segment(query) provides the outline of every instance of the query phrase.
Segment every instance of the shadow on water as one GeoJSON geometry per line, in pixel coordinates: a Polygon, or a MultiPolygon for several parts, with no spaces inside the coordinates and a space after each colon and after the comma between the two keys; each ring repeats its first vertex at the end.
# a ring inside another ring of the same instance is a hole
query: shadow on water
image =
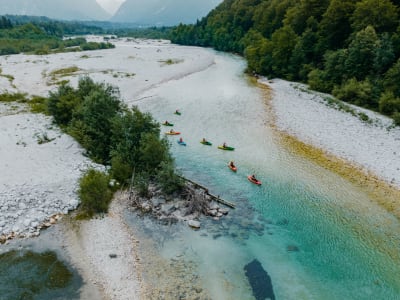
{"type": "Polygon", "coordinates": [[[39,253],[23,250],[12,250],[0,255],[0,300],[18,299],[31,300],[38,299],[42,300],[59,299],[80,299],[79,289],[82,284],[82,279],[77,273],[72,271],[71,268],[58,259],[55,252],[48,251],[39,253]]]}
{"type": "Polygon", "coordinates": [[[275,296],[273,290],[272,282],[270,277],[264,269],[261,264],[257,259],[255,259],[244,267],[245,272],[253,291],[253,294],[256,300],[263,300],[268,299],[275,300],[275,296]]]}

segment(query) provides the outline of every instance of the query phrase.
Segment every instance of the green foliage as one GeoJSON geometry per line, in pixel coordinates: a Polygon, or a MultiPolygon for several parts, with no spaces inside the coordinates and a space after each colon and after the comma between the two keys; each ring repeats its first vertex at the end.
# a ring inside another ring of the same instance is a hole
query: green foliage
{"type": "Polygon", "coordinates": [[[112,142],[113,147],[111,153],[111,163],[113,176],[121,182],[127,183],[130,179],[134,169],[139,173],[145,172],[152,176],[155,175],[162,161],[166,161],[171,160],[168,142],[164,139],[159,139],[160,131],[159,124],[155,122],[151,115],[140,112],[136,106],[129,110],[127,108],[113,120],[111,132],[112,134],[112,142]]]}
{"type": "Polygon", "coordinates": [[[89,169],[83,176],[80,180],[79,184],[79,188],[78,192],[81,202],[82,209],[90,215],[96,213],[107,212],[109,204],[113,196],[113,194],[109,187],[109,176],[102,172],[93,169],[89,169]]]}
{"type": "Polygon", "coordinates": [[[150,176],[149,174],[145,172],[142,172],[138,174],[135,174],[134,182],[134,186],[140,197],[147,197],[149,196],[149,192],[150,176]]]}
{"type": "Polygon", "coordinates": [[[395,97],[393,93],[391,92],[386,92],[381,95],[381,96],[379,100],[379,111],[384,114],[389,116],[397,112],[400,112],[400,99],[399,97],[395,97]]]}
{"type": "Polygon", "coordinates": [[[0,94],[0,102],[20,102],[24,103],[27,102],[27,95],[23,93],[2,93],[4,94],[0,94]]]}
{"type": "Polygon", "coordinates": [[[387,0],[301,0],[297,1],[293,0],[225,0],[204,18],[193,25],[179,25],[171,30],[171,40],[175,43],[204,46],[211,46],[218,50],[237,52],[244,55],[248,62],[247,72],[256,73],[270,77],[278,76],[289,80],[308,81],[311,87],[320,91],[338,94],[348,101],[379,111],[378,100],[384,92],[391,91],[396,97],[400,97],[400,23],[398,15],[400,2],[387,0]],[[369,91],[370,97],[365,96],[369,91]]]}
{"type": "Polygon", "coordinates": [[[77,98],[84,100],[79,104],[74,111],[72,120],[71,121],[71,127],[75,129],[78,128],[83,133],[84,138],[80,139],[81,135],[74,135],[74,130],[69,132],[87,149],[90,156],[96,161],[104,163],[108,163],[110,159],[110,149],[112,120],[121,110],[121,103],[119,99],[119,91],[113,87],[102,84],[93,84],[93,87],[89,94],[83,98],[77,98]],[[83,127],[79,126],[83,123],[83,127]],[[78,127],[76,124],[78,121],[78,127]]]}
{"type": "MultiPolygon", "coordinates": [[[[113,44],[107,43],[100,43],[88,42],[83,38],[77,38],[61,39],[67,33],[78,33],[77,29],[78,25],[73,25],[66,23],[51,21],[49,19],[31,18],[26,19],[18,18],[18,24],[12,25],[10,20],[3,17],[0,20],[0,55],[18,54],[22,52],[27,53],[32,53],[38,55],[43,55],[53,53],[87,50],[115,48],[113,44]],[[20,19],[24,21],[20,22],[20,19]]],[[[85,27],[81,23],[81,31],[83,32],[85,27]]],[[[99,28],[98,33],[102,32],[99,28]]]]}
{"type": "Polygon", "coordinates": [[[341,87],[336,86],[333,90],[333,95],[342,100],[348,102],[361,106],[369,108],[373,107],[377,108],[377,103],[372,97],[372,84],[368,80],[363,82],[357,81],[354,77],[344,83],[341,87]]]}
{"type": "Polygon", "coordinates": [[[351,18],[352,24],[354,31],[359,31],[371,25],[376,31],[381,32],[394,31],[398,25],[398,15],[396,6],[388,0],[363,0],[356,3],[356,7],[354,12],[351,18]]]}
{"type": "Polygon", "coordinates": [[[176,174],[173,162],[171,161],[165,161],[161,163],[160,169],[156,177],[158,183],[161,187],[163,192],[167,194],[171,194],[178,191],[182,190],[184,186],[184,182],[182,178],[176,174]]]}
{"type": "Polygon", "coordinates": [[[394,123],[396,126],[400,126],[400,112],[395,112],[392,117],[394,121],[394,123]]]}
{"type": "Polygon", "coordinates": [[[331,82],[327,79],[327,75],[325,71],[317,69],[314,69],[308,73],[308,83],[311,89],[316,90],[323,92],[329,92],[332,90],[332,86],[331,82]]]}
{"type": "Polygon", "coordinates": [[[169,150],[169,145],[167,139],[160,139],[160,125],[147,113],[143,113],[136,107],[129,109],[120,102],[118,89],[109,85],[96,83],[88,77],[84,77],[79,80],[76,90],[67,84],[59,86],[58,90],[50,93],[47,103],[47,109],[54,118],[55,122],[63,127],[69,133],[84,147],[91,158],[104,164],[111,164],[111,175],[122,184],[129,184],[134,171],[138,174],[146,174],[147,181],[156,176],[164,163],[171,163],[172,159],[169,150]]]}
{"type": "Polygon", "coordinates": [[[47,111],[48,106],[47,102],[47,98],[38,96],[33,96],[28,102],[29,105],[31,109],[31,113],[32,112],[36,113],[49,114],[48,109],[47,111]]]}
{"type": "Polygon", "coordinates": [[[56,123],[61,126],[66,126],[71,122],[73,113],[77,108],[81,100],[77,97],[73,88],[66,84],[64,84],[59,87],[57,91],[53,92],[50,92],[47,104],[49,113],[53,116],[56,123]]]}

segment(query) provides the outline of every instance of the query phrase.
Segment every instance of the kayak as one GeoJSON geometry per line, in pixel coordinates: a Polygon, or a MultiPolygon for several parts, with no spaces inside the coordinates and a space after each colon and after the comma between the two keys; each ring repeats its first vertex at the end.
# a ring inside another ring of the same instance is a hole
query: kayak
{"type": "Polygon", "coordinates": [[[228,166],[233,172],[237,172],[237,167],[235,166],[231,166],[229,163],[228,166]]]}
{"type": "Polygon", "coordinates": [[[207,141],[200,141],[200,143],[204,145],[208,145],[210,146],[213,144],[211,142],[207,141]]]}
{"type": "Polygon", "coordinates": [[[179,135],[180,133],[181,132],[174,131],[172,132],[165,132],[166,135],[179,135]]]}
{"type": "Polygon", "coordinates": [[[250,175],[246,177],[248,178],[248,180],[253,183],[257,185],[261,185],[262,184],[261,181],[257,180],[254,180],[250,175]]]}
{"type": "Polygon", "coordinates": [[[179,145],[186,146],[186,143],[184,141],[180,141],[178,140],[177,142],[179,145]]]}
{"type": "Polygon", "coordinates": [[[234,147],[226,146],[225,147],[221,145],[217,147],[219,148],[217,149],[232,151],[235,149],[234,147]]]}
{"type": "Polygon", "coordinates": [[[162,125],[167,126],[173,126],[175,125],[171,123],[167,123],[166,122],[162,123],[162,125]]]}

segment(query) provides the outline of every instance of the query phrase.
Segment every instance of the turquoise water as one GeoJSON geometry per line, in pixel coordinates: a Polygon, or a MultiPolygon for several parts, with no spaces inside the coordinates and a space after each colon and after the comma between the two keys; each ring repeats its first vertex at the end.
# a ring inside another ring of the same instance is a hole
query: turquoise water
{"type": "MultiPolygon", "coordinates": [[[[177,166],[185,176],[208,186],[211,192],[237,204],[237,208],[219,221],[208,219],[202,220],[202,230],[195,232],[179,224],[170,227],[151,225],[132,216],[130,220],[141,228],[151,228],[142,233],[153,238],[158,255],[167,261],[177,256],[195,262],[198,281],[213,299],[253,299],[251,288],[243,271],[244,266],[255,258],[259,260],[271,277],[276,299],[400,299],[400,224],[396,219],[371,201],[362,189],[302,158],[294,156],[277,143],[275,134],[267,125],[270,117],[260,89],[251,85],[243,74],[244,62],[238,57],[215,53],[215,64],[207,70],[173,81],[165,83],[150,91],[151,98],[138,104],[141,109],[150,112],[161,122],[167,120],[175,124],[174,129],[181,132],[188,147],[177,146],[176,137],[169,137],[177,166]],[[253,173],[263,182],[263,186],[255,186],[247,181],[246,176],[253,173]],[[216,146],[225,142],[236,149],[232,152],[218,150],[216,146]],[[239,169],[237,173],[232,172],[226,167],[228,160],[234,160],[239,169]],[[203,136],[214,144],[210,147],[198,143],[203,136]],[[181,110],[182,116],[172,114],[177,109],[181,110]]],[[[168,281],[170,277],[160,275],[156,281],[168,281]]]]}

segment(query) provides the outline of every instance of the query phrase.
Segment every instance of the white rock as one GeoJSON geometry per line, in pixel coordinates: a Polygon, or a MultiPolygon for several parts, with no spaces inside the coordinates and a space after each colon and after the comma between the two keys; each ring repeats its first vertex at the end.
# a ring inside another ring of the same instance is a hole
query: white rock
{"type": "Polygon", "coordinates": [[[189,220],[188,223],[189,226],[193,228],[199,229],[201,225],[202,224],[198,221],[194,220],[189,220]]]}

